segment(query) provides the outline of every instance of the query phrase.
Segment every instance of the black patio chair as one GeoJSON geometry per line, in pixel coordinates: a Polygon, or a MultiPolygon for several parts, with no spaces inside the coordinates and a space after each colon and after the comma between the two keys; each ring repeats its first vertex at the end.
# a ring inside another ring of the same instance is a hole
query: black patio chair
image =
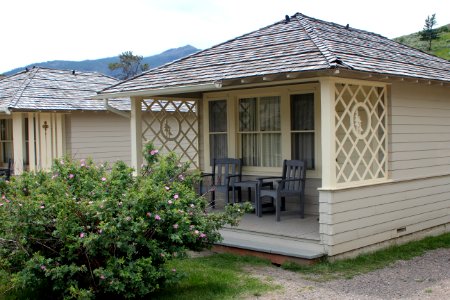
{"type": "Polygon", "coordinates": [[[282,176],[278,177],[258,177],[259,185],[257,201],[259,216],[261,216],[262,210],[262,198],[267,197],[271,198],[275,202],[276,220],[280,221],[281,210],[284,210],[285,206],[285,197],[298,197],[300,205],[301,218],[304,218],[304,196],[306,173],[306,162],[301,160],[284,160],[283,167],[282,176]],[[275,181],[277,184],[276,189],[262,189],[261,187],[267,185],[267,180],[275,181]]]}
{"type": "Polygon", "coordinates": [[[11,172],[12,166],[12,159],[9,159],[8,162],[8,167],[6,168],[0,168],[0,177],[2,180],[6,180],[9,181],[11,176],[12,170],[11,172]]]}
{"type": "MultiPolygon", "coordinates": [[[[212,196],[211,204],[214,209],[215,206],[215,200],[216,192],[225,193],[225,198],[227,205],[229,202],[229,191],[238,191],[238,201],[242,200],[241,199],[241,188],[232,188],[235,182],[241,181],[242,177],[242,160],[234,158],[220,158],[218,159],[213,159],[212,173],[201,173],[202,180],[200,183],[200,194],[203,195],[204,191],[203,182],[203,178],[207,177],[211,177],[211,183],[209,188],[207,189],[211,191],[211,198],[212,196]]],[[[235,197],[233,193],[233,203],[235,197]]]]}

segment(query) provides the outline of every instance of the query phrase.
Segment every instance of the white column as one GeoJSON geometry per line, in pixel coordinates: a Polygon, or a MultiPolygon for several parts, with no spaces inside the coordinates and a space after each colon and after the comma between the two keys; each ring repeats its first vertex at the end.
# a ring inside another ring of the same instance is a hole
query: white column
{"type": "Polygon", "coordinates": [[[56,151],[54,159],[55,158],[60,158],[64,156],[65,154],[63,150],[64,150],[64,143],[65,145],[64,136],[65,136],[64,131],[64,115],[57,113],[56,116],[56,151]]]}
{"type": "Polygon", "coordinates": [[[322,160],[322,188],[327,189],[336,187],[336,159],[335,136],[335,82],[330,78],[324,78],[320,80],[321,113],[321,138],[322,160]]]}
{"type": "Polygon", "coordinates": [[[29,144],[28,142],[29,156],[29,171],[34,171],[36,170],[35,147],[35,130],[34,113],[28,113],[28,138],[29,144]]]}
{"type": "Polygon", "coordinates": [[[141,117],[142,113],[142,99],[135,97],[131,97],[131,122],[130,126],[131,130],[131,167],[133,167],[135,171],[135,175],[139,174],[142,162],[143,161],[142,156],[142,148],[143,150],[142,141],[142,121],[141,117]]]}
{"type": "Polygon", "coordinates": [[[22,113],[12,113],[13,125],[13,138],[14,160],[14,174],[19,175],[23,173],[24,157],[24,142],[25,144],[24,136],[23,117],[22,113]]]}

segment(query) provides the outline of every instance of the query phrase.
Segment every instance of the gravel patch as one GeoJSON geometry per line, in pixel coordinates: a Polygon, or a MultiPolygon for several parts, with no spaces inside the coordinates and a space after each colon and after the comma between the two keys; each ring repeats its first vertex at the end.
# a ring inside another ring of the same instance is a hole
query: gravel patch
{"type": "Polygon", "coordinates": [[[450,299],[450,249],[439,249],[428,252],[422,256],[406,261],[399,261],[383,269],[356,276],[351,279],[342,279],[323,282],[317,282],[305,279],[302,274],[274,267],[253,267],[246,270],[255,276],[271,283],[281,285],[282,289],[260,296],[251,296],[246,299],[270,300],[275,299],[360,299],[364,300],[375,299],[450,299]]]}

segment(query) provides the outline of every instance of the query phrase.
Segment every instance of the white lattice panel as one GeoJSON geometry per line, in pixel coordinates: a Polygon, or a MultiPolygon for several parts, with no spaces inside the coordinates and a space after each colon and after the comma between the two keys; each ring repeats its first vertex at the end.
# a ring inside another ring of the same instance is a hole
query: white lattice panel
{"type": "Polygon", "coordinates": [[[336,83],[335,88],[335,102],[336,170],[336,180],[337,184],[342,184],[367,181],[377,179],[387,178],[387,161],[388,157],[387,146],[387,118],[386,87],[336,83]]]}
{"type": "Polygon", "coordinates": [[[143,130],[142,135],[144,143],[152,142],[156,148],[166,153],[172,151],[180,157],[182,162],[190,162],[192,168],[199,168],[198,129],[198,114],[197,101],[191,100],[187,101],[181,100],[147,100],[142,103],[145,111],[142,116],[143,124],[143,130]]]}

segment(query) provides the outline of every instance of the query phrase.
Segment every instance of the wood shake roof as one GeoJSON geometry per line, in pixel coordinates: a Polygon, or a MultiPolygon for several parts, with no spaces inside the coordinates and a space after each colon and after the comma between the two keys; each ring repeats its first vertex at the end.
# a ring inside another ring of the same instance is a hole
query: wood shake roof
{"type": "Polygon", "coordinates": [[[225,80],[284,73],[328,70],[329,69],[344,69],[371,73],[450,82],[450,62],[398,43],[376,34],[316,19],[297,13],[288,22],[284,20],[194,54],[176,61],[148,71],[133,78],[104,89],[100,94],[111,94],[153,89],[160,89],[207,84],[225,80]]]}
{"type": "MultiPolygon", "coordinates": [[[[0,108],[3,109],[25,111],[48,110],[54,111],[59,110],[69,111],[76,110],[105,110],[102,100],[94,100],[90,98],[98,91],[118,82],[118,80],[99,73],[91,72],[82,72],[67,70],[60,70],[37,67],[0,79],[0,108]]],[[[130,105],[129,100],[114,100],[109,103],[117,109],[130,110],[130,105]]]]}

